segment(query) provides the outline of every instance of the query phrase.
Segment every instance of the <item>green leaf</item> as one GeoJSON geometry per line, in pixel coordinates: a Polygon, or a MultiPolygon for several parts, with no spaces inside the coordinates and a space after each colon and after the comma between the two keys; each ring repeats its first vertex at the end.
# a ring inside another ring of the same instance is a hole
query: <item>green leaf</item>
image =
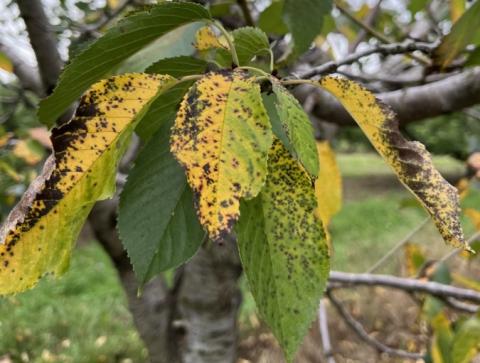
{"type": "Polygon", "coordinates": [[[169,58],[162,59],[156,62],[151,65],[146,69],[146,73],[155,74],[168,74],[174,77],[178,78],[189,75],[200,74],[204,73],[207,68],[208,64],[206,61],[189,56],[181,56],[177,57],[169,58]]]}
{"type": "Polygon", "coordinates": [[[465,47],[473,41],[474,41],[477,34],[477,31],[480,27],[480,1],[477,0],[468,10],[467,9],[453,26],[449,34],[444,37],[439,45],[435,50],[433,54],[434,63],[441,68],[444,68],[451,64],[465,47]]]}
{"type": "Polygon", "coordinates": [[[75,116],[71,121],[52,131],[52,141],[54,153],[48,160],[41,175],[33,182],[18,205],[11,213],[0,230],[0,295],[22,291],[35,285],[40,277],[47,273],[58,275],[64,272],[68,264],[71,249],[85,220],[96,201],[110,197],[115,189],[116,166],[127,145],[135,125],[145,112],[152,100],[163,90],[171,86],[176,80],[169,76],[137,74],[128,74],[101,81],[96,84],[83,96],[75,116]]]}
{"type": "Polygon", "coordinates": [[[213,241],[220,242],[230,239],[234,224],[239,219],[239,206],[241,198],[253,198],[259,193],[265,182],[267,171],[267,154],[272,141],[271,127],[261,100],[260,88],[257,82],[244,71],[228,71],[210,72],[196,82],[185,96],[177,115],[176,121],[172,130],[171,149],[175,157],[185,168],[189,184],[195,192],[199,219],[213,241]]]}
{"type": "Polygon", "coordinates": [[[264,188],[256,199],[242,202],[241,217],[237,227],[240,256],[254,298],[261,316],[270,327],[285,352],[287,360],[291,361],[315,317],[316,310],[327,281],[329,270],[329,256],[324,232],[320,223],[314,215],[316,204],[315,193],[309,176],[277,138],[276,138],[269,154],[268,177],[264,188]]]}
{"type": "Polygon", "coordinates": [[[480,320],[477,318],[471,318],[463,323],[457,333],[455,334],[452,345],[452,363],[467,363],[471,362],[474,357],[477,353],[480,347],[480,320]]]}
{"type": "Polygon", "coordinates": [[[300,54],[308,50],[312,42],[317,35],[321,33],[323,25],[323,18],[330,13],[332,4],[331,0],[303,0],[300,5],[298,0],[286,0],[283,9],[283,17],[291,33],[294,40],[296,52],[300,54]]]}
{"type": "Polygon", "coordinates": [[[201,6],[191,3],[163,2],[144,11],[136,12],[132,15],[123,19],[110,29],[104,35],[82,52],[67,65],[61,76],[58,84],[51,96],[41,102],[38,114],[41,121],[48,125],[53,125],[55,121],[90,85],[103,77],[116,66],[159,37],[178,27],[195,21],[210,20],[210,16],[207,10],[201,6]]]}
{"type": "Polygon", "coordinates": [[[118,226],[121,239],[133,265],[137,277],[143,284],[160,272],[176,267],[192,257],[200,245],[204,234],[195,214],[192,192],[188,186],[183,169],[173,157],[169,150],[170,129],[173,122],[173,117],[170,122],[165,122],[139,155],[132,170],[129,174],[127,182],[120,198],[118,226]]]}
{"type": "Polygon", "coordinates": [[[265,33],[261,29],[250,27],[244,27],[235,30],[231,33],[234,39],[235,50],[236,49],[240,65],[248,65],[253,57],[260,55],[269,55],[270,53],[269,41],[265,33]]]}
{"type": "Polygon", "coordinates": [[[470,54],[467,61],[465,65],[467,67],[478,65],[480,64],[480,46],[479,46],[471,53],[470,54]]]}
{"type": "Polygon", "coordinates": [[[312,125],[308,117],[300,104],[295,97],[278,82],[272,79],[273,91],[277,98],[276,103],[276,107],[278,115],[287,136],[293,149],[291,151],[294,157],[298,159],[312,176],[318,176],[319,166],[318,155],[312,125]]]}
{"type": "Polygon", "coordinates": [[[261,13],[259,18],[258,25],[264,32],[281,36],[288,32],[288,28],[284,21],[282,16],[283,12],[284,0],[273,0],[270,6],[269,6],[261,13]]]}

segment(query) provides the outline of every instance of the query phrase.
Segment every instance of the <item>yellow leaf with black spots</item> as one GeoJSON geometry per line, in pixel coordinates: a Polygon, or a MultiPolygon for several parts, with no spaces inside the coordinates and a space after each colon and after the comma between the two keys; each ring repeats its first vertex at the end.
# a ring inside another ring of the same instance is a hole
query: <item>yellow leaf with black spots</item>
{"type": "Polygon", "coordinates": [[[319,171],[319,175],[315,182],[315,192],[317,200],[317,207],[315,212],[317,216],[322,222],[326,232],[327,240],[329,242],[330,252],[332,249],[330,235],[328,231],[328,227],[333,216],[340,211],[342,204],[342,182],[340,170],[337,163],[334,151],[332,149],[328,141],[319,141],[317,144],[317,149],[320,167],[319,171]]]}
{"type": "Polygon", "coordinates": [[[259,85],[243,71],[222,71],[209,73],[195,83],[183,99],[172,131],[171,142],[171,150],[174,155],[185,168],[188,182],[194,191],[199,219],[212,240],[219,242],[230,236],[234,223],[239,219],[239,202],[241,198],[249,199],[255,197],[260,191],[265,181],[267,170],[267,157],[269,148],[272,142],[272,135],[270,123],[262,102],[259,85]]]}
{"type": "Polygon", "coordinates": [[[344,78],[328,76],[321,79],[317,83],[336,97],[342,104],[355,120],[378,152],[392,168],[401,182],[414,194],[431,216],[437,228],[446,242],[454,246],[467,248],[459,218],[460,212],[458,191],[448,183],[434,167],[431,156],[422,144],[416,141],[407,141],[400,132],[398,126],[398,121],[392,110],[377,99],[375,95],[357,83],[344,78]]]}
{"type": "Polygon", "coordinates": [[[195,36],[195,40],[194,47],[200,51],[206,51],[212,49],[216,49],[220,48],[224,49],[228,49],[228,44],[223,40],[217,36],[209,26],[206,26],[201,28],[196,32],[195,36]]]}
{"type": "Polygon", "coordinates": [[[134,127],[156,95],[174,83],[175,79],[169,76],[129,74],[114,77],[97,83],[83,96],[73,119],[64,125],[52,131],[53,154],[48,158],[41,175],[34,180],[16,207],[12,210],[5,223],[0,229],[0,294],[20,292],[35,285],[44,274],[51,273],[58,275],[62,273],[68,265],[71,248],[79,232],[95,201],[112,196],[115,188],[116,165],[129,140],[134,127]]]}

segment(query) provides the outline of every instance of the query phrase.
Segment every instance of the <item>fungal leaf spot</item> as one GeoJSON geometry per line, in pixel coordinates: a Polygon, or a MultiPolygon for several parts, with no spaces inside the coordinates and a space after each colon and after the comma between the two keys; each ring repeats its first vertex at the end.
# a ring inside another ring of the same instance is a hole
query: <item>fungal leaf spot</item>
{"type": "Polygon", "coordinates": [[[251,199],[259,193],[265,181],[267,169],[267,154],[272,141],[271,127],[261,99],[260,88],[245,72],[237,71],[210,72],[195,83],[183,99],[172,131],[171,142],[171,151],[186,170],[188,182],[194,191],[198,216],[200,221],[212,240],[219,242],[230,237],[234,224],[239,218],[239,198],[251,199]]]}
{"type": "Polygon", "coordinates": [[[329,258],[325,235],[321,223],[315,216],[316,201],[314,188],[309,175],[278,139],[275,139],[269,155],[268,175],[265,187],[257,197],[252,200],[242,202],[241,217],[237,227],[239,252],[249,285],[262,319],[267,323],[283,348],[288,361],[292,360],[294,355],[308,330],[315,315],[319,300],[324,290],[329,272],[329,258]]]}
{"type": "Polygon", "coordinates": [[[82,98],[74,118],[59,128],[53,129],[51,138],[54,151],[45,164],[42,174],[31,184],[19,203],[12,211],[0,229],[0,294],[16,293],[31,287],[46,273],[61,274],[67,267],[72,246],[95,201],[111,196],[115,187],[115,167],[128,141],[134,127],[150,103],[161,90],[170,86],[175,79],[167,76],[136,74],[127,74],[101,81],[93,85],[82,98]]]}
{"type": "Polygon", "coordinates": [[[272,78],[273,91],[276,96],[276,107],[279,118],[284,129],[291,146],[294,150],[291,150],[295,156],[313,177],[317,177],[319,166],[318,156],[316,148],[312,125],[307,115],[300,104],[292,94],[287,90],[277,81],[272,78]]]}
{"type": "Polygon", "coordinates": [[[397,118],[391,109],[382,103],[369,91],[357,83],[344,78],[328,76],[319,80],[319,85],[335,96],[342,104],[355,120],[378,152],[392,168],[401,182],[414,194],[431,216],[438,230],[446,242],[456,247],[466,247],[463,231],[460,222],[460,216],[459,197],[456,188],[449,184],[434,167],[431,156],[422,144],[416,141],[407,141],[399,131],[397,118]]]}

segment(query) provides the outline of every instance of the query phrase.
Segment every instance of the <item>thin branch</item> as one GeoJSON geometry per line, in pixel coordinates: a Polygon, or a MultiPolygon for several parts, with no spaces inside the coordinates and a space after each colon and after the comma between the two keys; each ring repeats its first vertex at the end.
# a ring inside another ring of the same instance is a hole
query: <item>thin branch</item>
{"type": "Polygon", "coordinates": [[[452,286],[436,282],[418,280],[410,278],[404,278],[387,275],[359,273],[348,273],[335,271],[331,271],[329,281],[329,289],[333,289],[346,288],[354,286],[380,286],[397,289],[410,292],[420,292],[425,293],[442,298],[452,298],[469,301],[475,303],[480,304],[480,293],[472,290],[452,286]]]}
{"type": "Polygon", "coordinates": [[[326,313],[325,299],[321,299],[320,301],[318,314],[319,320],[319,329],[321,336],[324,355],[328,363],[336,363],[333,354],[333,350],[331,344],[328,326],[327,311],[326,313]]]}
{"type": "MultiPolygon", "coordinates": [[[[380,7],[383,0],[378,0],[377,4],[372,8],[367,16],[365,23],[367,25],[371,27],[372,27],[380,11],[380,7]]],[[[362,42],[367,34],[367,32],[363,27],[358,33],[356,38],[353,43],[349,46],[349,51],[350,53],[355,51],[360,43],[362,42]]]]}
{"type": "Polygon", "coordinates": [[[135,0],[125,0],[122,4],[112,11],[104,12],[102,18],[96,23],[90,26],[85,26],[81,29],[82,33],[93,33],[98,31],[109,24],[113,20],[121,14],[127,7],[135,2],[135,0]]]}
{"type": "Polygon", "coordinates": [[[402,43],[380,44],[372,48],[352,54],[339,61],[331,61],[323,64],[317,67],[315,67],[305,72],[295,75],[297,78],[306,79],[335,72],[340,66],[349,65],[358,61],[362,58],[374,54],[390,55],[403,54],[416,51],[420,51],[426,53],[431,53],[436,46],[435,44],[420,42],[415,42],[408,40],[402,43]]]}
{"type": "Polygon", "coordinates": [[[246,23],[249,26],[253,26],[255,25],[254,22],[251,12],[248,5],[247,0],[237,0],[237,3],[241,9],[246,23]]]}
{"type": "Polygon", "coordinates": [[[393,356],[415,360],[423,359],[424,355],[419,353],[410,352],[403,350],[390,347],[370,336],[361,323],[356,320],[348,311],[343,305],[331,292],[327,292],[327,295],[332,304],[349,327],[354,331],[356,335],[368,344],[378,350],[380,353],[384,353],[393,356]]]}
{"type": "Polygon", "coordinates": [[[417,233],[430,221],[430,217],[427,217],[417,226],[411,231],[391,249],[382,257],[375,263],[365,272],[372,273],[380,267],[393,255],[413,237],[417,233]]]}

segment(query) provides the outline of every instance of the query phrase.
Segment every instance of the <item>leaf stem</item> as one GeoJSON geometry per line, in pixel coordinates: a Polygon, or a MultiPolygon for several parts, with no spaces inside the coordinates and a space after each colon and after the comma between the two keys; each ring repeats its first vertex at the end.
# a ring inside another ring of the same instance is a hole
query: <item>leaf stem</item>
{"type": "Polygon", "coordinates": [[[235,46],[234,45],[233,39],[231,35],[223,26],[218,20],[215,20],[210,23],[213,25],[224,35],[229,46],[230,51],[232,56],[232,59],[235,64],[235,65],[239,65],[239,61],[235,46]]]}
{"type": "Polygon", "coordinates": [[[237,68],[238,69],[247,70],[261,74],[261,75],[266,77],[270,77],[270,75],[264,71],[260,69],[255,67],[246,66],[242,66],[237,68]]]}

